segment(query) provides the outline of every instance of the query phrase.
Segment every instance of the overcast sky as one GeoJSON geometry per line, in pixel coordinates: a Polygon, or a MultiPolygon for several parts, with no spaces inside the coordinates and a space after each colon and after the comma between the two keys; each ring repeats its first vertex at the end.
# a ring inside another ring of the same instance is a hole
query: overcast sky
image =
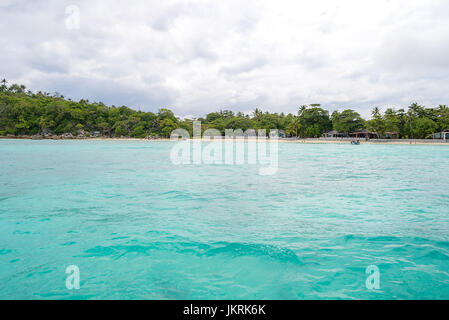
{"type": "Polygon", "coordinates": [[[449,0],[387,0],[241,1],[220,0],[210,1],[139,1],[87,0],[83,1],[47,0],[0,0],[0,77],[23,84],[33,90],[56,91],[74,99],[87,98],[92,101],[101,101],[109,105],[125,105],[147,111],[154,111],[162,107],[169,107],[179,116],[197,116],[224,108],[247,112],[257,107],[274,112],[295,112],[301,104],[320,103],[330,110],[352,108],[367,116],[373,106],[405,107],[414,101],[430,106],[449,103],[449,0]]]}

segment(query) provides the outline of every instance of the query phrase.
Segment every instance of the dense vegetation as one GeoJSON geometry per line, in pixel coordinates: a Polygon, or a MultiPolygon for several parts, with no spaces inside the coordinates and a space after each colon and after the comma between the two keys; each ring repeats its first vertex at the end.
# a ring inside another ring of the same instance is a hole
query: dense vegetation
{"type": "MultiPolygon", "coordinates": [[[[13,84],[9,86],[6,80],[2,80],[0,87],[0,136],[13,135],[17,136],[50,133],[56,135],[70,134],[75,136],[80,134],[89,136],[94,132],[99,132],[101,136],[116,137],[134,137],[139,138],[151,136],[160,137],[168,137],[175,128],[183,128],[192,132],[192,119],[179,119],[169,109],[160,109],[157,113],[137,111],[124,106],[118,107],[109,107],[100,102],[92,103],[87,100],[73,101],[57,93],[53,94],[39,92],[35,93],[28,90],[22,85],[13,84]]],[[[224,129],[275,129],[284,130],[288,136],[305,137],[320,137],[326,132],[333,130],[345,133],[349,133],[359,129],[367,129],[382,135],[388,132],[397,132],[401,138],[430,138],[432,134],[449,128],[449,107],[442,105],[436,108],[426,108],[415,103],[406,110],[389,108],[382,114],[377,107],[373,109],[372,119],[366,121],[354,110],[335,111],[331,114],[319,105],[301,106],[296,114],[270,113],[255,109],[251,115],[224,110],[207,114],[205,118],[201,118],[203,130],[214,128],[224,133],[224,129]]]]}

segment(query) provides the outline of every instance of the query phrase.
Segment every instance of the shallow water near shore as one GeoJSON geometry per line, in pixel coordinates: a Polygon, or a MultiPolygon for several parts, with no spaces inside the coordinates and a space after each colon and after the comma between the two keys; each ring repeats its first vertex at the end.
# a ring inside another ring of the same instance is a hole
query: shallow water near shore
{"type": "Polygon", "coordinates": [[[273,176],[260,176],[257,165],[196,165],[174,166],[170,161],[171,142],[121,141],[60,141],[0,140],[0,299],[449,299],[449,148],[444,146],[301,144],[291,143],[279,144],[279,171],[273,176]],[[67,290],[66,285],[66,266],[80,267],[81,290],[67,290]],[[380,269],[380,289],[373,291],[366,288],[366,267],[374,264],[380,269]]]}

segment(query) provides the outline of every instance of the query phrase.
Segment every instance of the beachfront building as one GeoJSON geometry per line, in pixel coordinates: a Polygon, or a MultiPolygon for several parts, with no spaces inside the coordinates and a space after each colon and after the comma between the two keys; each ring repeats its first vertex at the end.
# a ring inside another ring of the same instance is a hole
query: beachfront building
{"type": "Polygon", "coordinates": [[[386,132],[385,135],[385,139],[399,139],[399,133],[395,132],[386,132]]]}
{"type": "Polygon", "coordinates": [[[281,138],[286,138],[286,134],[285,130],[279,130],[278,133],[278,137],[281,138]]]}
{"type": "Polygon", "coordinates": [[[351,137],[359,139],[378,139],[379,137],[379,135],[377,133],[369,131],[365,129],[361,129],[363,130],[358,130],[350,134],[350,138],[351,137]]]}
{"type": "Polygon", "coordinates": [[[331,131],[324,134],[324,137],[328,139],[330,139],[345,138],[349,136],[345,133],[343,133],[333,130],[335,131],[331,131]]]}
{"type": "Polygon", "coordinates": [[[439,140],[443,140],[447,142],[449,141],[449,129],[447,129],[443,131],[438,133],[433,134],[433,139],[439,140]]]}

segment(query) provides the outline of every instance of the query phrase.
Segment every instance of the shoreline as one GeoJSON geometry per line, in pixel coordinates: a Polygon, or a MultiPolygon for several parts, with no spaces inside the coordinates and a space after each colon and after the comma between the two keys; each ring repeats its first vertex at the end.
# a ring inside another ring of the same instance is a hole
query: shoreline
{"type": "MultiPolygon", "coordinates": [[[[36,139],[31,136],[0,136],[0,140],[31,140],[40,141],[44,140],[63,141],[77,140],[84,141],[134,141],[157,142],[176,142],[166,138],[149,139],[145,138],[119,138],[97,137],[67,138],[63,137],[47,138],[36,139]]],[[[394,140],[390,141],[386,140],[367,140],[369,141],[359,140],[361,145],[365,144],[370,145],[434,145],[449,146],[449,142],[431,140],[407,139],[402,140],[394,140]]],[[[311,138],[303,139],[293,139],[279,138],[278,143],[290,143],[313,144],[350,144],[351,140],[329,139],[316,139],[311,138]]],[[[246,139],[243,141],[253,141],[256,139],[246,139]]],[[[193,141],[197,139],[189,139],[189,141],[193,141]]],[[[266,138],[266,142],[270,142],[270,140],[266,138]]]]}

